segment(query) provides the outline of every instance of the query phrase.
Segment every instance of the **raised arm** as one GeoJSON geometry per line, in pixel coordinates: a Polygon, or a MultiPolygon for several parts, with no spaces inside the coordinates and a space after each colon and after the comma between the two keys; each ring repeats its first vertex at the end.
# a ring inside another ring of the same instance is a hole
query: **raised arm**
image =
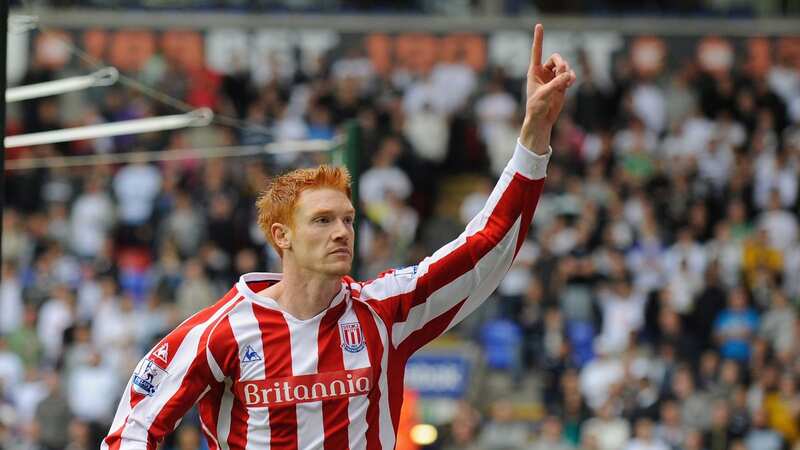
{"type": "Polygon", "coordinates": [[[525,118],[515,151],[483,209],[468,225],[460,236],[413,267],[386,272],[376,280],[363,284],[360,297],[367,301],[390,327],[391,339],[394,347],[409,355],[451,327],[477,308],[497,287],[511,265],[526,236],[542,188],[551,151],[549,146],[551,130],[563,106],[566,89],[574,83],[575,74],[558,54],[551,55],[545,63],[541,63],[543,26],[536,25],[527,82],[525,118]]]}

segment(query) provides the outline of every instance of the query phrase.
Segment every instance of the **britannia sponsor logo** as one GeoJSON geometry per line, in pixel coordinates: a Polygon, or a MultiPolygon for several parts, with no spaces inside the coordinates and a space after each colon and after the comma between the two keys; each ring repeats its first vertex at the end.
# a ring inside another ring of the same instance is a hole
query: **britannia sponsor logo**
{"type": "Polygon", "coordinates": [[[342,347],[345,350],[351,353],[355,353],[359,352],[365,348],[365,342],[363,333],[359,322],[340,323],[340,335],[342,347]]]}
{"type": "Polygon", "coordinates": [[[247,407],[268,407],[344,398],[368,394],[373,385],[372,368],[367,368],[339,371],[274,379],[248,381],[238,382],[236,386],[237,395],[247,407]]]}

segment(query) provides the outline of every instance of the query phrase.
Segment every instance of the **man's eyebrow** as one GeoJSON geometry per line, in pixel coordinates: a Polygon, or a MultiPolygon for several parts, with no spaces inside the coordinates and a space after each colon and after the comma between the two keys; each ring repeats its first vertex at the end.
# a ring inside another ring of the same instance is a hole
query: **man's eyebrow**
{"type": "MultiPolygon", "coordinates": [[[[319,209],[311,211],[311,216],[337,214],[337,211],[333,209],[319,209]]],[[[354,208],[347,208],[349,209],[345,210],[344,214],[355,214],[355,211],[356,212],[354,208]]]]}

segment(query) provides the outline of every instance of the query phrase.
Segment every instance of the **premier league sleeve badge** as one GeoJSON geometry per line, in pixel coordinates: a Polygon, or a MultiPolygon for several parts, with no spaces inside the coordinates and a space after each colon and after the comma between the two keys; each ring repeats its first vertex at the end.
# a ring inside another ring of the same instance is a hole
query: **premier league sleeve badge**
{"type": "Polygon", "coordinates": [[[139,363],[133,376],[132,385],[134,390],[142,395],[153,396],[162,380],[167,376],[167,372],[148,358],[145,358],[139,363]]]}

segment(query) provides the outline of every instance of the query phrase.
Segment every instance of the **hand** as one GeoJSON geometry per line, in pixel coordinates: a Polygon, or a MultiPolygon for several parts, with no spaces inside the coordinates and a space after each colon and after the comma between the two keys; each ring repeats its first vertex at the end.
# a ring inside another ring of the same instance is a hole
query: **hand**
{"type": "Polygon", "coordinates": [[[575,81],[576,76],[566,61],[557,53],[552,54],[542,66],[541,62],[543,35],[543,27],[540,23],[535,28],[531,59],[527,75],[526,104],[526,111],[520,137],[521,143],[527,148],[538,154],[544,154],[548,152],[551,130],[563,107],[566,89],[570,87],[575,81]]]}

